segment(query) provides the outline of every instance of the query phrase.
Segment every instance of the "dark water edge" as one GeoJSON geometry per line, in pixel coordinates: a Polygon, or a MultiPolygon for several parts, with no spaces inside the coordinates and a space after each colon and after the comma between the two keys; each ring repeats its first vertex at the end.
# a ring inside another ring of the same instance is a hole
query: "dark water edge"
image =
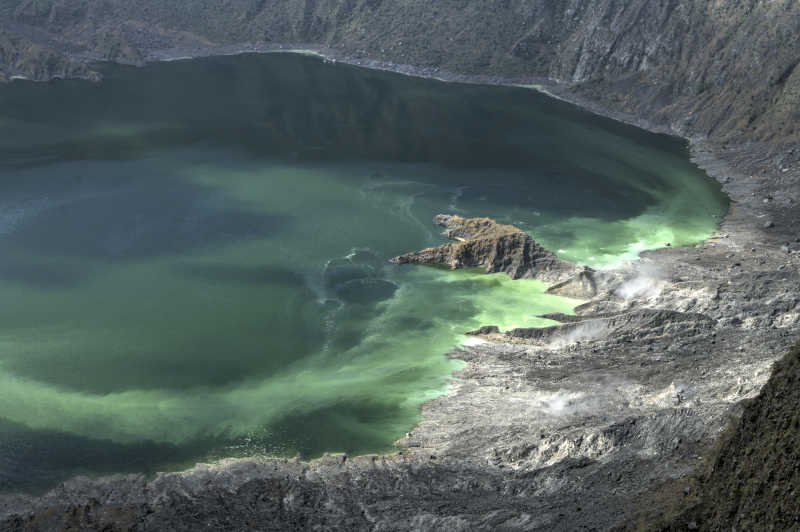
{"type": "MultiPolygon", "coordinates": [[[[30,388],[47,405],[64,390],[82,417],[87,413],[75,394],[137,393],[144,413],[153,393],[195,394],[200,386],[211,391],[209,404],[303,360],[333,382],[338,363],[358,363],[359,372],[373,371],[372,356],[409,336],[431,335],[430,352],[404,367],[388,369],[360,395],[326,391],[308,407],[270,418],[266,433],[257,413],[240,414],[239,426],[216,426],[230,414],[195,419],[195,431],[171,440],[169,417],[163,430],[143,434],[122,421],[93,425],[92,416],[69,421],[70,414],[24,429],[29,406],[19,402],[3,443],[11,449],[5,476],[10,489],[17,489],[31,463],[41,464],[43,484],[80,472],[153,471],[165,466],[182,467],[198,457],[259,453],[316,456],[327,450],[355,452],[384,451],[416,420],[420,403],[445,386],[452,367],[442,357],[457,341],[447,326],[457,322],[463,330],[488,318],[480,311],[502,296],[502,282],[462,278],[455,285],[443,274],[396,271],[382,262],[390,255],[442,241],[430,220],[435,213],[454,209],[466,215],[490,215],[530,230],[538,240],[578,261],[610,260],[632,253],[629,246],[667,226],[674,244],[694,242],[712,232],[726,205],[717,187],[686,161],[686,148],[675,138],[655,136],[589,114],[524,89],[449,85],[292,57],[241,56],[149,65],[143,70],[111,66],[102,85],[70,81],[0,92],[0,120],[13,124],[0,143],[0,166],[8,205],[28,205],[27,214],[11,212],[11,226],[0,243],[7,259],[0,272],[7,293],[29,306],[5,317],[6,329],[25,349],[1,358],[12,379],[20,377],[49,386],[30,388]],[[45,307],[49,326],[82,332],[94,354],[79,360],[59,349],[40,349],[36,336],[19,333],[40,328],[45,307]],[[104,337],[73,318],[76,296],[86,308],[85,323],[105,322],[123,348],[109,360],[104,337]],[[138,298],[144,287],[173,290],[177,278],[186,286],[176,302],[158,301],[162,315],[153,316],[153,305],[138,298]],[[155,339],[144,364],[134,364],[125,344],[145,333],[155,339]],[[220,300],[234,299],[223,311],[213,303],[198,314],[198,299],[181,300],[201,287],[220,300]],[[349,229],[308,241],[326,222],[313,217],[320,213],[349,229]],[[230,332],[237,341],[187,340],[211,327],[230,332]],[[377,316],[389,316],[376,338],[362,332],[377,316]],[[468,299],[450,308],[414,298],[457,299],[467,293],[468,299]],[[192,317],[179,322],[180,335],[157,326],[179,315],[192,317]],[[238,355],[223,367],[213,361],[233,344],[238,355]],[[291,252],[275,260],[275,250],[299,244],[315,253],[291,252]],[[298,192],[309,195],[311,210],[291,202],[298,192]],[[429,287],[402,300],[405,287],[423,286],[429,287]],[[242,308],[261,318],[241,324],[242,308]],[[329,361],[318,355],[331,349],[338,355],[329,361]],[[252,251],[252,242],[261,242],[265,255],[252,251]],[[210,365],[196,364],[199,348],[210,365]],[[102,308],[110,293],[115,311],[102,308]],[[290,317],[283,313],[287,299],[293,302],[290,317]],[[355,194],[366,199],[360,204],[347,203],[355,194]],[[385,400],[387,380],[397,381],[385,400]],[[310,187],[292,190],[299,179],[310,187]],[[143,328],[118,329],[139,322],[143,328]],[[58,199],[41,207],[42,198],[58,199]],[[274,178],[278,188],[263,185],[274,178]]],[[[526,314],[530,300],[499,304],[512,324],[526,314]]],[[[320,385],[312,380],[299,399],[318,393],[320,385]]]]}

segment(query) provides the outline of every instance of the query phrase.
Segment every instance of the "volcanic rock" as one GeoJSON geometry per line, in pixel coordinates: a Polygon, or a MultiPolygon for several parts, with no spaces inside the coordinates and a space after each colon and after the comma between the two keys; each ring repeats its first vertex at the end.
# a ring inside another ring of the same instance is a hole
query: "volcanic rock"
{"type": "Polygon", "coordinates": [[[547,290],[548,293],[562,296],[581,299],[589,299],[595,297],[598,293],[598,285],[596,277],[596,272],[590,268],[586,267],[583,271],[563,282],[555,285],[547,290]]]}
{"type": "Polygon", "coordinates": [[[436,223],[446,228],[447,237],[458,241],[392,258],[391,262],[402,264],[435,264],[446,265],[453,269],[482,268],[488,273],[505,273],[514,279],[527,278],[536,278],[552,281],[562,281],[578,270],[577,266],[561,259],[539,244],[523,231],[513,226],[499,223],[489,218],[475,218],[469,219],[453,215],[439,215],[435,217],[436,223]]]}
{"type": "Polygon", "coordinates": [[[797,499],[800,486],[800,420],[796,408],[800,400],[800,344],[797,344],[785,357],[776,364],[772,375],[757,398],[746,404],[743,414],[732,426],[724,437],[701,483],[702,493],[696,513],[703,530],[796,530],[800,521],[800,506],[797,499]]]}
{"type": "Polygon", "coordinates": [[[489,326],[483,326],[476,330],[470,331],[465,333],[466,335],[475,336],[481,336],[493,334],[499,334],[500,332],[499,327],[491,325],[489,326]]]}

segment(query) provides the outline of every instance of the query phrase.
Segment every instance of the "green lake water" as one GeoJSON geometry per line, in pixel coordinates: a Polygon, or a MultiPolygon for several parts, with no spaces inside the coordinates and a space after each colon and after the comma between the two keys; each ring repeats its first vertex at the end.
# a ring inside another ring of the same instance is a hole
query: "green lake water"
{"type": "Polygon", "coordinates": [[[578,302],[546,295],[544,283],[511,280],[505,276],[388,264],[389,257],[446,241],[431,219],[439,213],[492,217],[518,226],[565,259],[602,268],[664,244],[691,245],[711,235],[728,207],[717,185],[689,162],[685,143],[606,120],[526,89],[447,84],[339,65],[297,55],[246,55],[155,64],[142,68],[104,67],[105,82],[12,83],[0,92],[0,491],[43,489],[73,475],[170,470],[225,456],[268,455],[315,457],[324,452],[384,452],[418,421],[421,404],[443,392],[460,363],[444,356],[465,340],[464,332],[489,323],[503,327],[547,325],[537,314],[570,311],[578,302]]]}

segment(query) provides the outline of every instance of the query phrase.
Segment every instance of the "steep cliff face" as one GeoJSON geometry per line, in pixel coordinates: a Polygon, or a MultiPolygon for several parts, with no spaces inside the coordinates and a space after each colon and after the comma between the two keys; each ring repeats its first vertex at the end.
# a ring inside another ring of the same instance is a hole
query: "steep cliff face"
{"type": "Polygon", "coordinates": [[[797,140],[796,126],[800,91],[800,33],[795,31],[800,19],[800,4],[791,0],[632,0],[565,0],[504,0],[496,3],[477,0],[443,0],[433,3],[423,0],[246,0],[179,2],[163,0],[8,0],[0,8],[0,76],[24,75],[35,79],[88,74],[75,60],[100,59],[140,63],[157,51],[180,49],[191,55],[193,49],[212,54],[216,47],[240,43],[310,43],[334,48],[344,54],[460,73],[518,78],[549,78],[568,84],[575,94],[613,110],[632,113],[687,133],[733,140],[797,140]]]}
{"type": "Polygon", "coordinates": [[[527,278],[537,278],[547,280],[564,280],[578,273],[580,269],[573,264],[559,259],[551,252],[532,239],[528,234],[513,226],[498,223],[490,218],[478,218],[466,219],[460,216],[446,215],[438,215],[435,219],[436,223],[446,228],[446,235],[457,242],[405,254],[390,260],[399,264],[415,264],[446,265],[453,269],[482,268],[488,273],[506,273],[514,279],[527,278]]]}
{"type": "Polygon", "coordinates": [[[786,357],[776,364],[772,375],[759,396],[746,406],[743,414],[721,446],[712,463],[711,469],[699,486],[700,505],[696,512],[696,523],[704,530],[793,530],[800,528],[800,415],[800,343],[786,357]]]}
{"type": "Polygon", "coordinates": [[[46,46],[28,39],[17,36],[3,30],[0,24],[0,83],[8,81],[15,75],[23,75],[34,79],[65,78],[80,77],[95,79],[96,75],[86,64],[68,59],[46,46]]]}

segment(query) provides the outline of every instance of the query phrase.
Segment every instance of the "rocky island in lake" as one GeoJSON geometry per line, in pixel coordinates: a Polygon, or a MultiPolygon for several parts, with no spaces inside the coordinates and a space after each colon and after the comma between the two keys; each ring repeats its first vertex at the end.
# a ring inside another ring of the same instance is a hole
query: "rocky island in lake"
{"type": "Polygon", "coordinates": [[[791,0],[657,1],[278,1],[180,2],[176,0],[7,0],[0,3],[0,362],[0,531],[88,530],[792,530],[800,528],[798,426],[800,300],[800,4],[791,0]]]}
{"type": "Polygon", "coordinates": [[[446,237],[457,241],[439,246],[405,254],[390,260],[398,264],[433,264],[448,265],[451,269],[482,268],[488,273],[507,273],[512,279],[535,278],[551,281],[575,273],[576,265],[559,259],[556,255],[539,244],[523,231],[510,225],[500,224],[490,218],[478,218],[468,219],[458,216],[440,214],[436,216],[435,222],[446,229],[446,237]]]}

